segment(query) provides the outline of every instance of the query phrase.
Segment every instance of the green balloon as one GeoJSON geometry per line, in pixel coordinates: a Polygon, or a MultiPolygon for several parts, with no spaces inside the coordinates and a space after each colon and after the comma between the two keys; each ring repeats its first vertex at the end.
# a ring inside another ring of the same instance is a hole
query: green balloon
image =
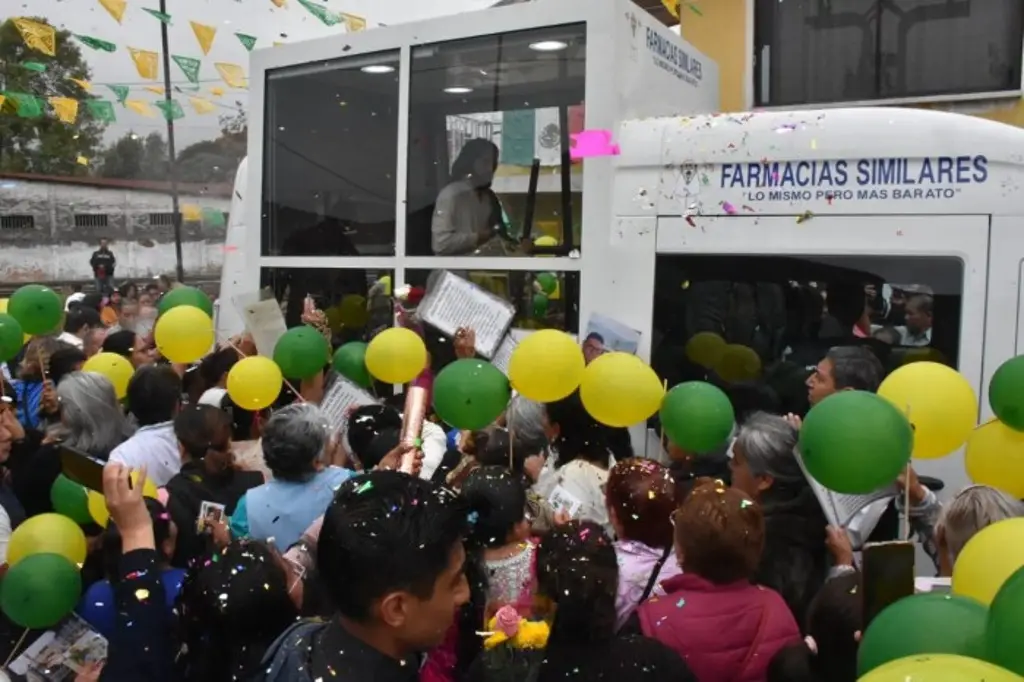
{"type": "Polygon", "coordinates": [[[278,341],[274,349],[273,360],[280,368],[285,378],[307,379],[322,371],[329,358],[330,346],[322,334],[311,326],[303,325],[288,330],[278,341]]]}
{"type": "Polygon", "coordinates": [[[174,307],[183,306],[189,306],[196,307],[204,311],[208,316],[213,317],[213,304],[210,298],[204,292],[197,288],[188,286],[183,286],[169,290],[160,300],[158,306],[158,314],[163,314],[174,307]]]}
{"type": "Polygon", "coordinates": [[[510,398],[510,385],[504,374],[490,363],[474,359],[459,359],[449,364],[438,373],[433,384],[433,401],[437,415],[452,427],[462,430],[478,430],[490,425],[503,413],[510,398]]]}
{"type": "Polygon", "coordinates": [[[1024,675],[1024,602],[1024,567],[1016,571],[1002,586],[996,594],[988,610],[987,631],[987,653],[986,660],[1019,674],[1024,675]]]}
{"type": "Polygon", "coordinates": [[[1009,427],[1018,431],[1024,431],[1024,355],[1020,355],[1007,361],[1000,366],[993,376],[989,386],[988,395],[990,405],[997,418],[1009,427]]]}
{"type": "Polygon", "coordinates": [[[535,280],[539,285],[543,293],[550,296],[552,294],[557,290],[558,284],[557,278],[553,273],[544,272],[536,274],[535,280]]]}
{"type": "Polygon", "coordinates": [[[63,312],[63,305],[60,297],[51,289],[45,286],[33,284],[20,287],[9,299],[7,313],[17,320],[26,334],[35,335],[47,334],[59,327],[61,323],[63,312]]]}
{"type": "MultiPolygon", "coordinates": [[[[925,593],[905,597],[893,603],[876,616],[863,634],[858,651],[858,675],[862,676],[887,663],[901,658],[923,654],[952,654],[981,659],[985,659],[985,639],[988,610],[984,605],[969,598],[948,594],[925,593]]],[[[1016,646],[1021,647],[1018,639],[1016,646]]]]}
{"type": "Polygon", "coordinates": [[[353,341],[339,347],[333,357],[333,367],[340,375],[365,388],[370,388],[372,384],[372,379],[366,366],[365,359],[367,344],[363,342],[353,341]]]}
{"type": "Polygon", "coordinates": [[[86,489],[60,473],[51,486],[50,497],[54,510],[58,513],[68,517],[77,523],[84,524],[93,522],[88,506],[86,489]]]}
{"type": "Polygon", "coordinates": [[[24,333],[21,325],[15,318],[8,314],[4,313],[0,313],[0,362],[5,362],[15,357],[21,349],[24,339],[24,333]]]}
{"type": "Polygon", "coordinates": [[[542,293],[534,294],[533,301],[533,318],[542,318],[546,316],[548,311],[549,300],[547,296],[542,293]]]}
{"type": "Polygon", "coordinates": [[[867,494],[892,483],[909,463],[913,442],[913,433],[909,422],[891,402],[870,392],[848,390],[835,393],[814,406],[804,419],[799,438],[800,452],[807,470],[820,484],[833,491],[846,494],[867,494]]]}
{"type": "Polygon", "coordinates": [[[691,381],[673,387],[665,396],[659,413],[662,427],[669,440],[689,454],[704,454],[720,446],[728,439],[733,428],[735,416],[731,402],[723,391],[710,383],[699,381],[691,381]]]}
{"type": "Polygon", "coordinates": [[[81,594],[81,578],[78,568],[62,555],[42,553],[26,557],[10,568],[0,584],[0,607],[10,620],[22,627],[33,629],[44,629],[56,624],[73,610],[81,594]]]}

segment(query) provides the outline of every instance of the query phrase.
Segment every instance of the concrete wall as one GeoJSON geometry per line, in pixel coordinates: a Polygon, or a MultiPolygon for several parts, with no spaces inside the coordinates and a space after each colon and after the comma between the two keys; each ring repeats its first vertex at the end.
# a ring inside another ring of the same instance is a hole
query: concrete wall
{"type": "MultiPolygon", "coordinates": [[[[144,278],[175,272],[176,260],[172,226],[151,224],[150,213],[171,213],[171,197],[157,192],[22,180],[1,180],[0,185],[0,217],[32,215],[34,222],[33,228],[12,228],[5,226],[0,231],[0,279],[6,283],[89,279],[92,275],[88,260],[100,237],[107,238],[117,259],[116,280],[144,278]],[[99,215],[107,215],[107,227],[76,227],[76,215],[99,215]]],[[[201,222],[184,222],[182,228],[185,276],[218,275],[222,261],[225,228],[201,222]]],[[[182,194],[181,203],[227,212],[230,206],[229,198],[182,194]]]]}

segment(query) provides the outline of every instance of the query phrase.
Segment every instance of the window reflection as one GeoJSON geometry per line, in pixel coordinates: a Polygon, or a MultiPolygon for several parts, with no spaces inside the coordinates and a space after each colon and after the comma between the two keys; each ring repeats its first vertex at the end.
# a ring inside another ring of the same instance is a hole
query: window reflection
{"type": "Polygon", "coordinates": [[[263,255],[309,256],[316,255],[394,255],[398,112],[398,52],[355,57],[271,71],[267,75],[264,154],[265,158],[261,244],[263,255]]]}
{"type": "Polygon", "coordinates": [[[408,185],[407,251],[410,255],[491,256],[567,253],[579,247],[579,220],[581,204],[582,166],[568,161],[569,135],[584,129],[585,30],[582,24],[511,33],[413,48],[410,79],[410,121],[408,185]]]}
{"type": "Polygon", "coordinates": [[[379,331],[393,324],[393,272],[389,270],[342,269],[322,268],[318,269],[277,267],[261,269],[261,287],[269,288],[276,299],[282,303],[286,323],[289,328],[302,324],[303,303],[307,295],[312,297],[317,309],[324,311],[333,336],[332,343],[335,347],[349,341],[368,341],[379,331]]]}
{"type": "MultiPolygon", "coordinates": [[[[457,274],[514,305],[516,312],[511,327],[518,330],[557,329],[576,334],[579,330],[579,272],[470,271],[457,274]]],[[[428,328],[426,332],[426,343],[431,355],[433,369],[438,370],[455,359],[450,339],[436,330],[428,328]]],[[[431,271],[423,270],[413,270],[407,273],[409,280],[421,282],[418,286],[420,290],[414,293],[414,298],[417,303],[428,290],[431,271]]]]}

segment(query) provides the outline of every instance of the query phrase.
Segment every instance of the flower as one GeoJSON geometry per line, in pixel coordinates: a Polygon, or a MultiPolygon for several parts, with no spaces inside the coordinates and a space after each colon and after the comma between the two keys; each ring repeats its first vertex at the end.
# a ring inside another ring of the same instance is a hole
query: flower
{"type": "Polygon", "coordinates": [[[519,630],[520,624],[520,616],[514,607],[507,605],[501,607],[497,612],[494,619],[495,621],[496,629],[502,632],[509,638],[515,638],[519,630]]]}
{"type": "Polygon", "coordinates": [[[506,643],[515,648],[541,649],[545,647],[550,633],[550,629],[547,623],[542,621],[531,621],[521,618],[518,613],[513,607],[507,605],[500,608],[488,624],[490,632],[482,633],[488,637],[484,642],[484,649],[490,649],[506,643]]]}

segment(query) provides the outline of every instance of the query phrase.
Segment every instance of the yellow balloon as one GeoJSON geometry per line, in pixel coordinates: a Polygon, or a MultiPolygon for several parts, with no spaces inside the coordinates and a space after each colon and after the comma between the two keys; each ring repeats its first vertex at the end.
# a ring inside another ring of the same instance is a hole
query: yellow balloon
{"type": "Polygon", "coordinates": [[[584,371],[580,386],[580,398],[587,412],[598,422],[614,427],[627,427],[645,420],[658,411],[665,393],[662,382],[651,368],[635,355],[622,352],[610,352],[600,356],[589,364],[584,371]]]}
{"type": "Polygon", "coordinates": [[[233,402],[242,409],[250,411],[258,411],[270,406],[278,397],[282,389],[283,377],[280,368],[271,359],[260,356],[251,356],[243,359],[236,363],[229,372],[227,382],[227,391],[233,402]]]}
{"type": "Polygon", "coordinates": [[[978,406],[976,395],[967,379],[951,368],[934,362],[912,362],[893,371],[879,387],[878,395],[886,398],[908,417],[914,429],[914,446],[912,457],[922,459],[940,458],[950,454],[963,445],[976,425],[978,406]]]}
{"type": "Polygon", "coordinates": [[[919,654],[892,661],[874,669],[859,679],[858,682],[1024,682],[1023,678],[1010,671],[981,660],[964,656],[945,654],[919,654]]]}
{"type": "Polygon", "coordinates": [[[80,527],[68,517],[54,513],[44,513],[29,518],[16,528],[10,537],[8,548],[7,561],[9,565],[13,566],[23,559],[34,554],[47,553],[60,555],[79,566],[84,563],[87,551],[85,535],[80,527]]]}
{"type": "MultiPolygon", "coordinates": [[[[0,313],[7,313],[9,298],[0,298],[0,313]]],[[[27,334],[23,334],[23,343],[27,343],[31,339],[31,335],[27,334]]]]}
{"type": "Polygon", "coordinates": [[[120,401],[126,396],[128,384],[134,373],[134,368],[129,360],[115,353],[109,352],[102,352],[88,359],[83,365],[83,371],[97,373],[107,378],[113,386],[117,397],[120,401]]]}
{"type": "Polygon", "coordinates": [[[383,290],[384,295],[389,297],[392,296],[392,279],[390,275],[384,275],[378,279],[378,283],[382,284],[383,290]]]}
{"type": "Polygon", "coordinates": [[[175,363],[192,363],[204,357],[213,347],[215,336],[212,319],[202,309],[192,306],[183,305],[172,308],[160,316],[154,328],[154,339],[158,350],[162,356],[175,363]]]}
{"type": "Polygon", "coordinates": [[[714,371],[720,378],[729,383],[754,380],[760,376],[762,368],[761,359],[753,349],[739,344],[728,344],[722,350],[713,367],[714,371]]]}
{"type": "MultiPolygon", "coordinates": [[[[552,236],[545,235],[536,238],[533,243],[535,246],[548,247],[558,246],[559,242],[556,238],[552,236]]],[[[554,254],[538,254],[538,257],[555,257],[554,254]]]]}
{"type": "Polygon", "coordinates": [[[952,591],[957,594],[970,597],[988,606],[1002,585],[1010,576],[1024,565],[1024,518],[1012,518],[995,523],[984,528],[969,540],[957,558],[954,566],[952,580],[952,591]]]}
{"type": "Polygon", "coordinates": [[[687,358],[692,362],[702,367],[710,369],[714,367],[721,358],[727,346],[725,340],[718,334],[711,332],[700,332],[693,335],[686,344],[685,351],[687,358]]]}
{"type": "Polygon", "coordinates": [[[106,528],[109,521],[109,513],[106,505],[105,498],[101,493],[91,490],[87,490],[87,505],[90,515],[99,526],[106,528]]]}
{"type": "Polygon", "coordinates": [[[372,376],[384,382],[394,384],[403,384],[413,380],[426,368],[428,360],[426,348],[420,336],[411,330],[401,327],[393,327],[385,330],[373,338],[368,345],[365,357],[366,366],[372,376]]]}
{"type": "Polygon", "coordinates": [[[1017,499],[1024,499],[1024,433],[1012,429],[995,419],[974,430],[968,439],[965,454],[965,466],[968,476],[975,484],[992,486],[1000,489],[1017,499]]]}
{"type": "Polygon", "coordinates": [[[509,361],[508,374],[511,385],[519,393],[525,397],[538,402],[552,402],[560,400],[572,394],[580,385],[585,367],[585,360],[581,349],[575,338],[561,331],[544,328],[525,337],[514,350],[509,361]]]}

